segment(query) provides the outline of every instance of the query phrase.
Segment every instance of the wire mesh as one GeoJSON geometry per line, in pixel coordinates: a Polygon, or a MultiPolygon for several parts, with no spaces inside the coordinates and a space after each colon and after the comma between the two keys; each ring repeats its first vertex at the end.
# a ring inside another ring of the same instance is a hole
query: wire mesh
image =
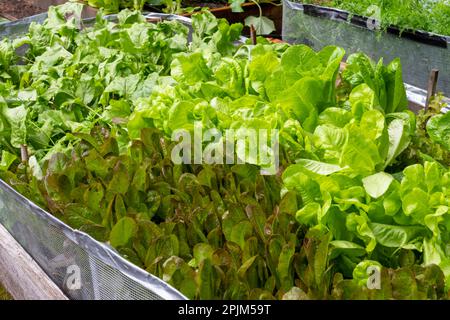
{"type": "Polygon", "coordinates": [[[166,283],[130,263],[118,255],[112,248],[95,240],[86,234],[72,229],[18,193],[0,179],[0,222],[24,248],[63,292],[71,299],[122,300],[122,299],[143,300],[176,299],[186,299],[183,295],[166,283]],[[74,286],[71,281],[75,275],[79,276],[79,286],[74,286]],[[78,270],[75,274],[72,270],[78,270]]]}

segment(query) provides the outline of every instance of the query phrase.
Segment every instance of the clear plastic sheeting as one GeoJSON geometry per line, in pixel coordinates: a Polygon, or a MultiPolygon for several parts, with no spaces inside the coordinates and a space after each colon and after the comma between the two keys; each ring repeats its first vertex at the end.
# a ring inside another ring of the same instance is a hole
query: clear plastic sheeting
{"type": "Polygon", "coordinates": [[[364,52],[376,61],[382,58],[387,63],[398,57],[402,62],[404,82],[419,88],[426,89],[431,70],[436,68],[440,71],[437,89],[450,98],[450,37],[446,37],[418,32],[414,34],[406,33],[399,35],[396,31],[391,29],[384,33],[374,31],[370,27],[370,21],[366,21],[360,17],[352,17],[345,11],[291,2],[287,0],[283,0],[283,28],[282,35],[284,40],[291,43],[304,43],[318,50],[328,45],[335,45],[344,48],[348,54],[359,52],[364,52]]]}
{"type": "MultiPolygon", "coordinates": [[[[186,300],[185,296],[165,282],[125,260],[112,248],[105,244],[101,243],[84,233],[71,228],[21,195],[0,179],[0,222],[34,259],[52,280],[70,299],[85,300],[186,300]]],[[[0,25],[0,38],[7,37],[13,38],[22,36],[26,33],[31,22],[43,22],[47,16],[44,14],[16,22],[0,25]]],[[[149,14],[147,18],[179,19],[173,15],[149,14]]],[[[179,17],[182,24],[190,25],[190,19],[179,17]]],[[[86,26],[93,19],[84,20],[86,26]]],[[[108,18],[114,19],[112,15],[108,18]]]]}
{"type": "Polygon", "coordinates": [[[0,39],[6,38],[15,39],[22,36],[28,32],[29,27],[32,22],[43,23],[47,17],[47,13],[43,13],[38,15],[29,17],[19,20],[11,22],[8,22],[0,24],[0,39]]]}
{"type": "MultiPolygon", "coordinates": [[[[0,24],[0,40],[4,38],[8,38],[13,39],[19,38],[27,34],[30,26],[33,22],[42,24],[47,18],[47,13],[44,13],[37,15],[12,22],[8,22],[0,24]]],[[[148,13],[144,15],[148,19],[152,21],[167,20],[176,20],[188,27],[192,32],[191,19],[186,17],[171,14],[155,13],[148,13]]],[[[87,27],[93,25],[95,22],[95,17],[83,19],[83,26],[87,27]]],[[[103,18],[107,19],[111,21],[116,21],[116,15],[109,15],[103,18]]]]}

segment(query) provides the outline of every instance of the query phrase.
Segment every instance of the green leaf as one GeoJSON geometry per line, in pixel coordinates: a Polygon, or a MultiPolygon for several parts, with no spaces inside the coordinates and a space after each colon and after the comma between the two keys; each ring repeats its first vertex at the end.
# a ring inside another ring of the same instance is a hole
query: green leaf
{"type": "Polygon", "coordinates": [[[100,204],[102,200],[104,195],[104,191],[102,185],[99,183],[94,183],[87,189],[86,190],[83,195],[83,198],[86,204],[91,210],[96,211],[100,208],[101,208],[100,204]]]}
{"type": "Polygon", "coordinates": [[[190,54],[184,53],[179,55],[172,61],[171,68],[171,74],[176,80],[185,82],[188,84],[194,84],[197,82],[201,82],[208,81],[211,75],[211,71],[207,66],[205,61],[201,53],[194,53],[190,54]]]}
{"type": "Polygon", "coordinates": [[[195,272],[185,263],[183,259],[175,256],[172,256],[164,262],[163,268],[164,268],[163,280],[171,284],[177,288],[185,295],[190,299],[195,299],[197,289],[197,285],[195,279],[195,272]]]}
{"type": "Polygon", "coordinates": [[[37,160],[35,156],[34,155],[30,157],[28,161],[28,164],[30,167],[32,174],[36,179],[41,180],[43,179],[43,174],[42,169],[37,160]]]}
{"type": "Polygon", "coordinates": [[[109,166],[106,160],[101,157],[95,150],[90,150],[89,154],[85,157],[85,161],[87,169],[96,174],[100,177],[105,177],[107,174],[109,170],[109,166]]]}
{"type": "Polygon", "coordinates": [[[242,221],[233,227],[231,232],[230,241],[232,241],[239,245],[243,250],[244,248],[246,239],[253,234],[253,229],[252,224],[248,221],[242,221]]]}
{"type": "Polygon", "coordinates": [[[122,10],[118,15],[119,24],[124,25],[131,25],[137,23],[144,23],[145,19],[143,15],[138,11],[134,11],[126,9],[127,10],[122,10]]]}
{"type": "Polygon", "coordinates": [[[427,131],[433,141],[438,143],[450,151],[450,111],[445,114],[441,114],[433,116],[427,123],[427,131]]]}
{"type": "Polygon", "coordinates": [[[237,272],[240,279],[244,280],[245,282],[246,278],[246,274],[249,269],[253,264],[258,256],[253,256],[244,262],[239,268],[237,272]]]}
{"type": "Polygon", "coordinates": [[[2,152],[0,164],[0,171],[7,171],[12,164],[13,163],[18,159],[16,155],[12,154],[7,151],[3,150],[2,152]]]}
{"type": "Polygon", "coordinates": [[[445,206],[439,206],[434,214],[429,214],[424,217],[424,223],[433,233],[434,237],[439,237],[441,230],[439,229],[439,225],[445,220],[445,216],[447,215],[449,211],[449,207],[445,206]]]}
{"type": "Polygon", "coordinates": [[[356,118],[360,119],[363,114],[368,110],[374,109],[377,104],[375,93],[369,86],[365,84],[361,84],[353,89],[351,92],[348,100],[352,108],[352,112],[356,118]]]}
{"type": "Polygon", "coordinates": [[[9,124],[11,130],[10,137],[10,141],[12,146],[18,148],[23,144],[27,144],[27,127],[26,122],[28,110],[22,105],[14,108],[3,108],[2,112],[5,119],[9,124]]]}
{"type": "Polygon", "coordinates": [[[198,273],[199,291],[199,298],[204,300],[213,299],[214,297],[214,275],[212,263],[208,258],[201,263],[198,273]]]}
{"type": "Polygon", "coordinates": [[[278,261],[277,269],[278,275],[280,279],[282,288],[285,290],[289,289],[293,283],[293,271],[292,262],[295,251],[295,243],[291,241],[282,247],[278,261]]]}
{"type": "Polygon", "coordinates": [[[108,186],[108,192],[121,194],[125,194],[128,190],[130,184],[130,180],[127,172],[124,166],[122,165],[117,165],[114,169],[113,175],[111,180],[108,186]]]}
{"type": "Polygon", "coordinates": [[[274,51],[260,51],[263,47],[265,50],[265,46],[258,45],[251,51],[252,58],[248,66],[249,70],[249,77],[251,81],[259,81],[263,82],[276,70],[280,63],[278,56],[274,51]]]}
{"type": "Polygon", "coordinates": [[[123,119],[127,118],[131,113],[131,107],[127,101],[125,100],[110,100],[110,104],[105,110],[103,114],[105,118],[109,119],[107,120],[123,119]]]}
{"type": "Polygon", "coordinates": [[[342,128],[348,123],[352,120],[353,116],[352,116],[351,112],[348,111],[344,109],[333,107],[331,107],[326,109],[319,115],[318,122],[319,125],[323,125],[330,124],[337,127],[342,128]]]}
{"type": "Polygon", "coordinates": [[[328,233],[320,236],[319,239],[319,243],[316,250],[314,257],[314,276],[316,285],[323,290],[324,280],[325,279],[327,270],[329,253],[329,245],[331,237],[332,236],[328,233]]]}
{"type": "Polygon", "coordinates": [[[337,162],[340,157],[342,153],[342,149],[347,141],[347,132],[343,129],[326,124],[327,125],[320,125],[315,129],[313,139],[316,145],[323,153],[323,159],[329,162],[337,162]]]}
{"type": "Polygon", "coordinates": [[[231,4],[232,12],[238,13],[236,12],[242,12],[244,11],[241,6],[245,1],[246,0],[229,0],[227,1],[231,4]]]}
{"type": "Polygon", "coordinates": [[[377,165],[382,161],[377,147],[372,140],[366,138],[362,130],[353,126],[347,127],[348,133],[348,138],[343,148],[341,157],[339,158],[340,166],[348,166],[356,172],[364,174],[369,174],[374,172],[377,165]]]}
{"type": "Polygon", "coordinates": [[[426,234],[426,231],[424,227],[416,226],[401,226],[389,225],[374,223],[369,223],[369,226],[373,233],[377,242],[382,245],[387,247],[394,248],[398,248],[421,249],[417,246],[417,242],[420,242],[426,234]]]}
{"type": "Polygon", "coordinates": [[[357,244],[353,242],[341,240],[334,240],[330,242],[330,244],[332,248],[330,256],[330,259],[334,259],[340,255],[353,256],[354,256],[358,257],[366,255],[366,251],[364,247],[357,244]]]}
{"type": "Polygon", "coordinates": [[[107,86],[104,91],[110,93],[115,93],[126,98],[130,98],[133,95],[137,88],[138,84],[140,80],[140,74],[133,74],[126,77],[115,77],[107,86]]]}
{"type": "Polygon", "coordinates": [[[300,223],[310,227],[315,226],[318,222],[318,216],[319,218],[321,211],[321,205],[315,202],[311,202],[313,203],[309,203],[304,207],[298,211],[297,210],[296,217],[297,221],[300,223]]]}
{"type": "Polygon", "coordinates": [[[340,166],[317,161],[308,159],[301,159],[297,161],[298,164],[303,166],[308,170],[317,174],[322,175],[330,175],[332,174],[344,170],[340,166]]]}
{"type": "Polygon", "coordinates": [[[380,172],[373,175],[366,177],[362,180],[364,187],[366,191],[371,197],[376,199],[382,196],[388,190],[391,183],[394,179],[391,175],[384,172],[380,172]]]}
{"type": "Polygon", "coordinates": [[[365,137],[372,141],[375,141],[381,137],[383,133],[385,126],[385,117],[380,111],[376,110],[368,110],[362,114],[360,123],[360,127],[365,129],[363,133],[365,137]]]}
{"type": "Polygon", "coordinates": [[[283,181],[285,185],[288,189],[295,190],[300,194],[304,205],[306,204],[320,200],[322,196],[320,189],[320,185],[316,181],[312,179],[307,175],[302,172],[304,166],[298,165],[293,165],[287,168],[283,174],[283,181]]]}
{"type": "Polygon", "coordinates": [[[276,30],[274,22],[270,19],[264,16],[258,16],[260,17],[252,16],[248,16],[245,20],[245,25],[249,26],[253,25],[257,34],[260,35],[267,35],[271,33],[276,30]]]}
{"type": "MultiPolygon", "coordinates": [[[[193,103],[189,101],[185,101],[174,104],[169,111],[169,116],[168,120],[169,124],[168,126],[172,133],[173,131],[184,129],[190,131],[194,126],[194,117],[192,111],[194,107],[193,103]]],[[[190,145],[193,141],[182,141],[190,145]]]]}
{"type": "Polygon", "coordinates": [[[111,231],[110,238],[110,242],[112,246],[116,248],[127,245],[135,234],[137,230],[136,224],[134,220],[128,217],[124,217],[116,223],[111,231]]]}
{"type": "Polygon", "coordinates": [[[382,266],[378,261],[368,260],[363,260],[356,266],[353,272],[353,281],[357,283],[358,283],[359,286],[363,287],[367,287],[370,274],[367,269],[370,267],[375,268],[381,271],[382,267],[382,266]]]}
{"type": "Polygon", "coordinates": [[[212,261],[212,257],[214,252],[214,249],[208,244],[204,243],[200,243],[195,246],[193,250],[193,254],[197,264],[198,265],[205,260],[208,259],[212,261]]]}
{"type": "Polygon", "coordinates": [[[426,215],[430,212],[429,201],[429,197],[426,192],[419,188],[414,188],[409,192],[402,196],[403,208],[405,215],[412,216],[418,220],[416,221],[421,221],[425,215],[426,215]]]}
{"type": "Polygon", "coordinates": [[[408,106],[408,101],[406,96],[406,92],[403,81],[402,72],[402,66],[399,58],[395,58],[387,67],[387,72],[384,80],[385,82],[387,94],[387,104],[386,113],[390,113],[402,111],[406,110],[408,106]]]}
{"type": "Polygon", "coordinates": [[[389,146],[387,157],[385,162],[385,166],[387,166],[394,162],[397,156],[401,154],[408,146],[410,144],[412,135],[414,134],[415,126],[414,115],[405,113],[403,114],[393,114],[389,115],[389,118],[394,119],[388,124],[389,146]]]}
{"type": "Polygon", "coordinates": [[[297,287],[292,287],[290,290],[283,295],[282,300],[310,300],[308,296],[301,288],[297,287]]]}

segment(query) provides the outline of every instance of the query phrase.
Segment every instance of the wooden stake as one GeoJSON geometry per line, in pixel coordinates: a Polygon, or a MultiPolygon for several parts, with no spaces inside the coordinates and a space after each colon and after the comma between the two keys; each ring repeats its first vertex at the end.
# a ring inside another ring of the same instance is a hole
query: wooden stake
{"type": "Polygon", "coordinates": [[[159,23],[163,22],[163,19],[160,17],[156,18],[147,18],[147,20],[146,18],[147,22],[158,24],[156,23],[159,23]]]}
{"type": "Polygon", "coordinates": [[[23,163],[27,163],[29,159],[28,150],[26,145],[22,144],[20,148],[21,150],[21,159],[23,163]]]}
{"type": "Polygon", "coordinates": [[[430,104],[432,99],[436,94],[436,90],[439,72],[439,70],[437,69],[432,69],[429,76],[427,94],[427,98],[425,106],[425,110],[428,110],[430,104]]]}
{"type": "Polygon", "coordinates": [[[19,19],[9,14],[5,13],[0,13],[0,17],[2,17],[12,22],[12,21],[16,21],[19,19]]]}
{"type": "Polygon", "coordinates": [[[256,35],[256,31],[253,25],[250,25],[250,34],[251,40],[253,45],[256,45],[257,44],[256,35]]]}

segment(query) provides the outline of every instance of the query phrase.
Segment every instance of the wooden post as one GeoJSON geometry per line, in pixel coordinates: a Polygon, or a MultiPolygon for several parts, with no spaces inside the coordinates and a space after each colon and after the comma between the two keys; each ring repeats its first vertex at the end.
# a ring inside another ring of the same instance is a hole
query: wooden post
{"type": "Polygon", "coordinates": [[[22,163],[28,163],[29,158],[28,154],[28,150],[27,145],[21,144],[20,148],[21,152],[21,159],[22,163]]]}
{"type": "Polygon", "coordinates": [[[157,17],[159,18],[147,18],[146,21],[150,23],[154,23],[155,24],[160,23],[164,21],[161,17],[157,17]]]}
{"type": "Polygon", "coordinates": [[[0,223],[0,281],[15,300],[66,300],[68,299],[60,289],[52,281],[32,258],[0,223]]]}
{"type": "Polygon", "coordinates": [[[257,43],[256,35],[256,31],[253,25],[250,25],[250,34],[251,40],[253,45],[256,45],[257,43]]]}
{"type": "Polygon", "coordinates": [[[16,21],[19,20],[15,17],[9,14],[5,13],[0,13],[0,16],[12,22],[12,21],[16,21]]]}
{"type": "Polygon", "coordinates": [[[432,69],[432,70],[430,73],[429,79],[428,83],[427,96],[425,107],[425,110],[428,110],[430,104],[432,99],[436,94],[436,90],[439,72],[440,71],[436,69],[432,69]]]}

